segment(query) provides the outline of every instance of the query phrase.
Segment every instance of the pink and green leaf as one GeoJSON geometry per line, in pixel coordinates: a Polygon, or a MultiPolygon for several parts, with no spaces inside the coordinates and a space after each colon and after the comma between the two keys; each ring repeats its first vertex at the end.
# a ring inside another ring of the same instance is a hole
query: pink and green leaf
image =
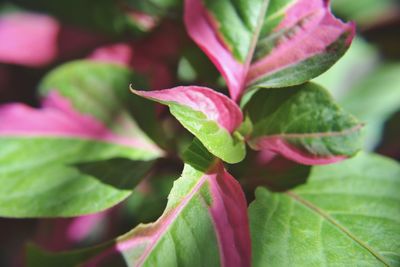
{"type": "Polygon", "coordinates": [[[362,141],[361,134],[362,124],[357,119],[337,106],[326,90],[316,84],[309,83],[299,86],[281,89],[260,90],[254,94],[245,107],[245,110],[253,124],[253,131],[247,138],[249,145],[256,150],[267,150],[271,152],[280,154],[287,158],[302,164],[309,165],[327,164],[342,160],[355,154],[362,148],[362,141]]]}
{"type": "Polygon", "coordinates": [[[328,0],[263,0],[237,3],[233,1],[185,0],[185,22],[189,35],[210,58],[224,76],[233,99],[237,101],[247,88],[254,87],[276,88],[301,84],[317,76],[325,71],[341,57],[349,46],[354,35],[354,25],[344,23],[335,18],[330,11],[328,0]]]}
{"type": "MultiPolygon", "coordinates": [[[[32,266],[69,266],[73,265],[94,266],[115,266],[119,264],[129,266],[251,266],[251,245],[247,214],[246,215],[247,205],[245,197],[239,184],[224,168],[223,164],[217,159],[208,156],[196,165],[204,167],[197,169],[188,164],[185,165],[182,176],[175,182],[164,214],[154,223],[139,226],[123,236],[111,242],[95,247],[83,250],[52,254],[31,246],[28,253],[28,263],[32,266]]],[[[202,158],[203,151],[198,156],[202,158]]]]}
{"type": "Polygon", "coordinates": [[[74,216],[101,211],[114,205],[126,198],[135,186],[145,175],[150,168],[153,160],[163,155],[163,151],[143,133],[133,118],[130,108],[136,101],[129,102],[129,90],[123,90],[128,83],[139,78],[128,70],[114,65],[85,62],[75,62],[63,66],[49,74],[40,86],[42,97],[42,108],[34,108],[21,104],[9,104],[0,106],[0,145],[2,149],[0,156],[0,215],[7,217],[63,217],[74,216]]]}
{"type": "Polygon", "coordinates": [[[242,122],[243,117],[240,109],[234,102],[224,95],[208,88],[195,86],[183,86],[157,91],[140,91],[132,90],[133,93],[169,106],[171,112],[180,122],[184,127],[197,137],[210,152],[216,156],[229,163],[236,163],[242,160],[245,155],[245,145],[239,132],[237,131],[242,122]]]}

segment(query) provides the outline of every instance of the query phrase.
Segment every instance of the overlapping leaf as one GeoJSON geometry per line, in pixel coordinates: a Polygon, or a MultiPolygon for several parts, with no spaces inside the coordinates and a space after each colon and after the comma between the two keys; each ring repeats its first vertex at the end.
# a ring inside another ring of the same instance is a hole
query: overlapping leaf
{"type": "Polygon", "coordinates": [[[380,156],[363,154],[355,158],[341,163],[325,166],[314,167],[306,184],[284,194],[272,193],[264,189],[259,188],[256,192],[256,200],[251,204],[249,209],[253,249],[253,266],[328,266],[332,265],[349,266],[398,266],[400,262],[400,245],[398,241],[400,237],[400,199],[398,193],[400,189],[400,167],[398,163],[380,156]]]}
{"type": "Polygon", "coordinates": [[[361,130],[362,126],[354,117],[337,106],[328,93],[318,85],[311,83],[298,86],[282,89],[259,90],[245,106],[245,110],[253,124],[253,130],[247,139],[252,148],[258,150],[268,150],[303,164],[311,165],[332,163],[353,155],[362,148],[361,130]]]}
{"type": "Polygon", "coordinates": [[[183,86],[170,89],[155,91],[141,91],[131,90],[136,94],[169,106],[171,113],[180,121],[182,125],[197,137],[211,153],[229,163],[236,163],[242,160],[245,156],[245,145],[239,133],[236,131],[242,123],[242,113],[240,109],[234,102],[224,95],[208,88],[195,86],[183,86]]]}
{"type": "Polygon", "coordinates": [[[329,2],[325,0],[276,0],[238,1],[185,0],[185,22],[189,35],[210,58],[226,79],[232,98],[236,101],[247,87],[282,87],[295,85],[303,83],[324,72],[340,58],[349,46],[354,34],[354,26],[350,24],[345,24],[333,17],[329,8],[329,2]]]}
{"type": "Polygon", "coordinates": [[[0,145],[2,149],[0,153],[0,215],[9,217],[70,216],[96,212],[112,206],[126,198],[151,166],[151,161],[164,153],[141,131],[131,115],[131,106],[136,104],[126,87],[129,82],[134,81],[140,82],[140,78],[124,68],[113,65],[87,62],[74,62],[56,69],[42,82],[41,91],[43,96],[42,107],[38,109],[21,104],[9,104],[0,107],[0,145]]]}
{"type": "Polygon", "coordinates": [[[226,171],[220,161],[213,158],[199,142],[195,141],[191,148],[190,153],[186,156],[196,167],[186,164],[183,171],[182,177],[175,182],[164,214],[154,223],[146,225],[140,225],[130,232],[112,242],[84,250],[54,254],[44,252],[31,246],[28,255],[28,266],[72,266],[80,264],[87,266],[242,266],[250,266],[251,248],[247,216],[246,211],[247,204],[239,183],[226,171]]]}

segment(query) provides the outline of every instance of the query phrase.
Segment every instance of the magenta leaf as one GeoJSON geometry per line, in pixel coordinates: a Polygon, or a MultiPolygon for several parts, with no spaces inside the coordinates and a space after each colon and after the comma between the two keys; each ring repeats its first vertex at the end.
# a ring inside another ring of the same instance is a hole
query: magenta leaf
{"type": "Polygon", "coordinates": [[[156,154],[161,152],[158,147],[144,140],[124,137],[108,129],[105,125],[88,115],[81,114],[74,109],[69,101],[56,92],[52,92],[49,96],[43,99],[42,105],[42,109],[35,109],[23,104],[11,104],[3,105],[0,109],[0,136],[6,137],[8,136],[19,137],[53,137],[74,138],[92,140],[129,147],[140,150],[147,151],[152,151],[156,154]]]}
{"type": "Polygon", "coordinates": [[[13,13],[0,16],[0,61],[5,63],[20,64],[28,66],[38,66],[45,65],[53,61],[57,54],[57,45],[56,47],[57,36],[60,29],[59,23],[54,19],[45,15],[41,15],[26,13],[13,13]]]}
{"type": "Polygon", "coordinates": [[[100,43],[104,42],[104,38],[92,33],[76,28],[63,25],[58,21],[50,16],[33,13],[23,12],[18,12],[14,13],[7,13],[0,16],[0,51],[0,62],[4,63],[20,65],[31,67],[40,67],[48,65],[57,60],[61,60],[73,57],[82,52],[100,43]]]}
{"type": "Polygon", "coordinates": [[[317,76],[325,71],[339,59],[349,46],[354,35],[354,24],[345,24],[333,17],[330,11],[328,0],[291,0],[287,1],[279,0],[259,0],[246,3],[238,3],[231,1],[185,0],[185,22],[189,35],[210,58],[225,78],[232,97],[235,101],[241,96],[246,88],[253,87],[282,87],[295,85],[303,83],[317,76]]]}
{"type": "Polygon", "coordinates": [[[235,163],[241,161],[245,155],[245,146],[243,141],[237,131],[242,122],[243,116],[239,107],[230,99],[224,95],[208,88],[195,86],[183,86],[157,91],[140,91],[132,90],[133,93],[169,106],[171,113],[179,120],[181,124],[199,139],[210,152],[228,163],[235,163]]]}

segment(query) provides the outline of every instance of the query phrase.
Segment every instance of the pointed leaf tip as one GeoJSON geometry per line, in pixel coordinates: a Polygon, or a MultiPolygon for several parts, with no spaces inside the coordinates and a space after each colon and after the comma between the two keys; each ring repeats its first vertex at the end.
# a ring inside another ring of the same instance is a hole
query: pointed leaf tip
{"type": "Polygon", "coordinates": [[[361,131],[363,126],[356,118],[339,107],[333,100],[327,91],[314,83],[308,83],[298,86],[281,89],[260,90],[254,94],[245,107],[247,114],[255,127],[248,139],[250,147],[256,150],[265,150],[280,154],[289,159],[305,165],[317,165],[334,163],[355,155],[362,147],[362,136],[361,131]]]}
{"type": "Polygon", "coordinates": [[[235,133],[242,123],[243,117],[241,110],[233,101],[226,96],[209,88],[196,86],[181,86],[175,88],[156,91],[138,91],[131,88],[133,93],[169,106],[171,113],[180,121],[182,125],[198,138],[211,153],[229,163],[236,163],[242,160],[245,155],[245,145],[242,139],[235,133]]]}

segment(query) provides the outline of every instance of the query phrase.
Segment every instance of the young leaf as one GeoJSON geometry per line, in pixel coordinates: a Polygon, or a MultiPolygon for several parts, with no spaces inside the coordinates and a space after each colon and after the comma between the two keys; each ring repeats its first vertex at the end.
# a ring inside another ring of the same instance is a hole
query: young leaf
{"type": "Polygon", "coordinates": [[[241,95],[246,87],[282,87],[295,85],[303,83],[317,76],[325,71],[341,57],[349,46],[354,35],[354,24],[343,24],[331,14],[328,0],[276,0],[238,1],[185,0],[185,22],[189,35],[210,58],[226,79],[232,98],[236,101],[241,95]]]}
{"type": "Polygon", "coordinates": [[[171,112],[180,122],[184,127],[197,137],[210,152],[216,156],[229,163],[236,163],[241,161],[245,156],[245,145],[238,132],[236,131],[242,122],[243,117],[240,109],[234,102],[224,95],[208,88],[195,86],[183,86],[170,89],[155,91],[140,91],[132,90],[133,93],[169,106],[171,112]]]}
{"type": "MultiPolygon", "coordinates": [[[[196,169],[186,163],[181,178],[174,183],[165,212],[154,224],[140,225],[128,233],[114,241],[95,247],[84,250],[52,254],[31,246],[28,251],[28,266],[73,266],[77,265],[92,266],[231,266],[250,266],[251,251],[249,231],[246,210],[247,204],[239,183],[226,171],[220,161],[213,159],[204,148],[196,157],[201,161],[195,165],[203,167],[196,169]]],[[[190,147],[193,150],[198,148],[199,143],[190,147]]],[[[191,154],[191,160],[197,152],[192,150],[191,154]]]]}
{"type": "Polygon", "coordinates": [[[85,62],[76,62],[61,67],[47,77],[41,86],[41,91],[44,96],[41,109],[37,109],[21,104],[8,104],[0,107],[0,169],[0,215],[7,217],[75,216],[100,211],[117,204],[129,195],[134,187],[147,172],[151,165],[151,160],[161,156],[163,152],[140,130],[127,110],[134,102],[129,102],[129,91],[125,89],[128,82],[138,77],[128,70],[114,65],[85,62]],[[81,75],[76,75],[76,69],[81,71],[81,75]],[[49,88],[60,88],[56,91],[49,88]]]}
{"type": "Polygon", "coordinates": [[[256,192],[256,200],[251,204],[249,209],[253,250],[253,266],[327,266],[398,266],[400,262],[400,212],[400,201],[398,193],[400,189],[400,165],[392,160],[375,155],[361,154],[355,158],[334,165],[314,167],[306,184],[284,194],[270,192],[265,189],[259,188],[256,192]]]}
{"type": "Polygon", "coordinates": [[[294,161],[308,165],[325,164],[335,162],[354,155],[362,147],[361,138],[361,131],[362,125],[352,116],[336,105],[328,92],[318,85],[311,83],[298,86],[282,89],[258,90],[244,108],[253,123],[253,131],[248,138],[249,145],[256,150],[269,150],[282,155],[294,161]]]}

